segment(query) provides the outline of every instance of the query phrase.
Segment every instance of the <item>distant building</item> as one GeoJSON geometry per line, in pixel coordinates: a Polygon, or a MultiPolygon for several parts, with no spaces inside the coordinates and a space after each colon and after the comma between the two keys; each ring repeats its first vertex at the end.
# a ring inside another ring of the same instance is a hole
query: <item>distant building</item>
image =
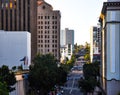
{"type": "Polygon", "coordinates": [[[120,91],[120,0],[108,0],[108,2],[104,2],[101,13],[100,17],[100,21],[99,19],[101,25],[102,33],[102,64],[101,73],[102,77],[101,82],[102,82],[102,86],[106,93],[106,95],[118,95],[118,94],[120,91]]]}
{"type": "Polygon", "coordinates": [[[37,34],[37,17],[36,19],[37,15],[37,0],[0,0],[0,30],[11,31],[9,32],[13,31],[15,32],[19,31],[23,32],[21,31],[29,31],[31,34],[31,54],[32,59],[33,59],[37,52],[37,38],[36,40],[37,34]]]}
{"type": "Polygon", "coordinates": [[[27,69],[28,67],[31,63],[31,39],[30,41],[31,37],[31,34],[29,32],[25,31],[16,31],[18,32],[12,31],[14,32],[9,31],[5,32],[7,31],[0,31],[0,66],[5,65],[9,66],[10,70],[13,66],[20,66],[22,63],[23,68],[27,69]]]}
{"type": "MultiPolygon", "coordinates": [[[[95,55],[100,56],[101,44],[101,35],[100,28],[96,26],[92,26],[90,30],[90,61],[92,62],[100,60],[101,59],[97,59],[93,56],[97,56],[95,55]]],[[[99,58],[100,58],[100,57],[99,56],[99,58]]]]}
{"type": "Polygon", "coordinates": [[[53,10],[53,7],[49,4],[43,0],[38,0],[37,3],[37,53],[43,54],[52,53],[59,61],[60,57],[60,22],[61,16],[60,11],[56,10],[53,10]]]}
{"type": "Polygon", "coordinates": [[[65,30],[63,30],[60,32],[60,45],[61,45],[61,59],[65,59],[66,57],[69,59],[70,59],[73,53],[73,50],[74,50],[74,30],[70,30],[71,29],[65,28],[65,30]],[[63,56],[63,55],[65,55],[63,56]],[[64,53],[64,54],[63,54],[64,53]]]}

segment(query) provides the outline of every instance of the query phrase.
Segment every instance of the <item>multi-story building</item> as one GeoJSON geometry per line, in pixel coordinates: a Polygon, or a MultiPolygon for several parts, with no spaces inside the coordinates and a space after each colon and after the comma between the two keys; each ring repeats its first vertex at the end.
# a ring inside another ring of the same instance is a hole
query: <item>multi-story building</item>
{"type": "Polygon", "coordinates": [[[106,95],[118,95],[118,94],[120,91],[120,0],[108,0],[108,2],[104,2],[101,13],[100,17],[100,21],[99,19],[101,25],[102,35],[102,67],[101,72],[102,78],[101,82],[102,80],[102,86],[106,93],[106,95]]]}
{"type": "Polygon", "coordinates": [[[38,0],[37,3],[37,53],[44,54],[50,53],[54,54],[55,58],[56,56],[59,61],[60,58],[60,22],[61,16],[60,11],[56,10],[53,10],[53,7],[49,4],[47,3],[43,0],[38,0]]]}
{"type": "Polygon", "coordinates": [[[96,56],[99,56],[99,58],[100,58],[100,53],[101,45],[101,37],[100,28],[97,26],[92,26],[90,30],[90,61],[92,62],[100,60],[101,59],[98,59],[96,59],[96,56]]]}
{"type": "Polygon", "coordinates": [[[60,38],[61,52],[61,59],[63,60],[67,57],[69,59],[70,59],[73,53],[74,47],[74,30],[70,30],[67,28],[66,27],[64,31],[63,29],[60,33],[60,38]]]}
{"type": "Polygon", "coordinates": [[[31,40],[31,34],[29,32],[25,31],[1,31],[0,29],[0,66],[5,65],[9,66],[10,70],[13,66],[21,66],[22,63],[23,69],[28,69],[28,67],[31,63],[31,43],[30,38],[31,40]],[[24,58],[26,59],[23,59],[24,58]],[[22,59],[24,60],[21,60],[22,59]]]}
{"type": "Polygon", "coordinates": [[[37,27],[36,23],[37,19],[36,20],[37,10],[37,0],[0,0],[0,30],[11,31],[29,31],[31,34],[31,48],[32,58],[36,55],[37,49],[37,37],[36,39],[37,31],[37,27]]]}

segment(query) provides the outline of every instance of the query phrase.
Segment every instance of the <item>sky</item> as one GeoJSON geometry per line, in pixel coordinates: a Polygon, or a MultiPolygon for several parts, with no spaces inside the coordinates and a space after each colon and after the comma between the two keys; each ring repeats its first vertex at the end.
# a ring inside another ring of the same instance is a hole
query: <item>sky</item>
{"type": "Polygon", "coordinates": [[[44,0],[51,5],[52,5],[54,11],[55,10],[59,10],[61,13],[61,30],[65,30],[63,29],[68,28],[74,30],[74,43],[77,43],[79,45],[83,44],[84,46],[85,42],[91,43],[90,42],[90,27],[93,26],[97,26],[97,25],[101,11],[102,10],[103,2],[106,2],[106,0],[44,0]]]}

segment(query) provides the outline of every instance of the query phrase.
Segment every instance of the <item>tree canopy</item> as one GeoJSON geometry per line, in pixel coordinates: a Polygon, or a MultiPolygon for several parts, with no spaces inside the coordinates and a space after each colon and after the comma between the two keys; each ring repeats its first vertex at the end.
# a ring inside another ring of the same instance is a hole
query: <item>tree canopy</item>
{"type": "Polygon", "coordinates": [[[4,65],[1,67],[0,68],[0,82],[5,83],[6,83],[8,91],[10,92],[14,90],[16,88],[12,87],[16,82],[16,79],[14,73],[13,72],[9,70],[8,66],[4,65]]]}
{"type": "Polygon", "coordinates": [[[88,92],[93,92],[95,87],[99,85],[99,80],[98,82],[97,78],[99,75],[99,64],[97,63],[93,63],[89,64],[84,64],[83,69],[84,79],[80,79],[79,82],[79,87],[81,87],[82,91],[87,93],[88,92]]]}
{"type": "Polygon", "coordinates": [[[28,78],[30,85],[32,89],[32,90],[36,91],[34,92],[39,94],[41,91],[41,95],[43,95],[47,93],[56,85],[61,85],[65,82],[66,82],[67,73],[66,73],[62,67],[58,67],[57,63],[58,65],[58,63],[56,59],[53,55],[50,54],[42,55],[39,54],[34,58],[33,63],[35,65],[31,66],[30,67],[29,78],[28,78]]]}
{"type": "Polygon", "coordinates": [[[4,83],[0,82],[0,95],[9,95],[9,91],[8,91],[6,83],[4,83]]]}

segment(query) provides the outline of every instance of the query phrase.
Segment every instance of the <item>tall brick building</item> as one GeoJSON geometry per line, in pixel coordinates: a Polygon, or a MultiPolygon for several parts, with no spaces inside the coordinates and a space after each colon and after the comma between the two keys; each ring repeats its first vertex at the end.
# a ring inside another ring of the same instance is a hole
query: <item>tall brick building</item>
{"type": "Polygon", "coordinates": [[[38,3],[37,7],[38,5],[37,10],[37,53],[43,54],[52,53],[59,61],[60,57],[60,20],[61,16],[60,11],[56,10],[53,10],[52,6],[44,1],[45,0],[38,0],[37,5],[38,3]]]}
{"type": "Polygon", "coordinates": [[[36,39],[37,33],[37,24],[36,26],[37,22],[36,23],[37,19],[37,6],[36,8],[37,4],[37,0],[0,0],[0,30],[11,31],[29,31],[31,34],[31,52],[32,58],[36,55],[37,51],[37,37],[36,39]]]}

